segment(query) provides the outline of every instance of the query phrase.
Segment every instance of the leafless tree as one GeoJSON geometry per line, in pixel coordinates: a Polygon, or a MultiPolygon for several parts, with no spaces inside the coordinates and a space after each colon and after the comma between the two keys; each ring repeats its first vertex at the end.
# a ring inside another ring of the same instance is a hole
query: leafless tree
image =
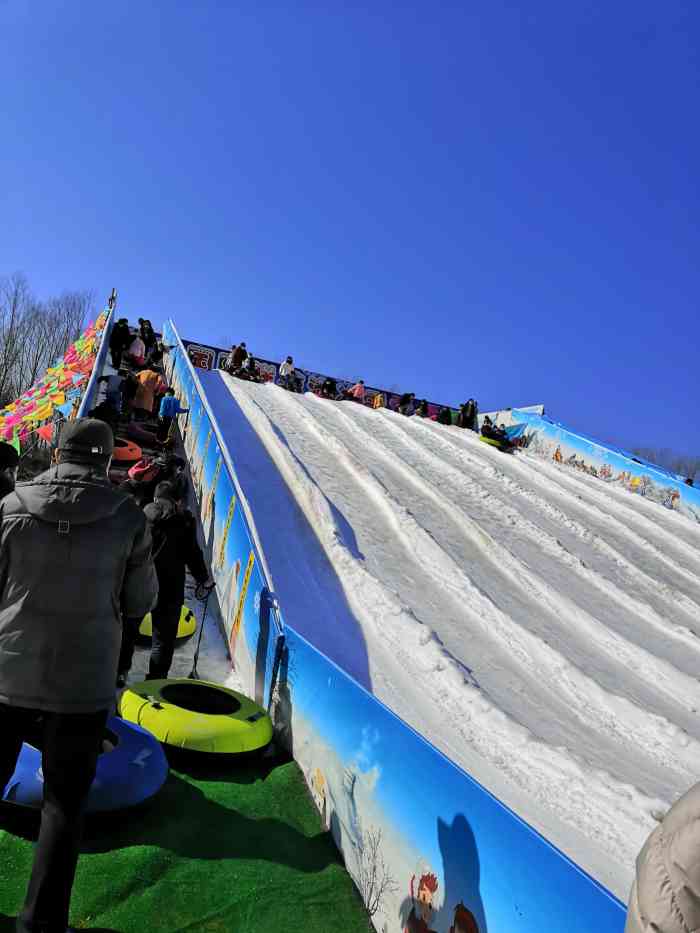
{"type": "Polygon", "coordinates": [[[6,404],[31,386],[79,335],[87,317],[94,305],[93,294],[83,291],[70,291],[41,303],[34,297],[25,276],[19,272],[0,280],[0,405],[6,404]]]}
{"type": "Polygon", "coordinates": [[[33,301],[26,278],[20,273],[15,274],[0,280],[0,404],[4,404],[11,399],[14,375],[22,350],[23,323],[33,301]]]}
{"type": "Polygon", "coordinates": [[[369,829],[362,835],[359,860],[357,883],[370,920],[369,926],[372,927],[371,919],[377,913],[386,894],[394,893],[398,888],[384,860],[381,850],[382,829],[369,829]]]}
{"type": "Polygon", "coordinates": [[[659,448],[639,447],[632,450],[635,455],[686,477],[693,479],[700,471],[700,456],[679,454],[668,448],[659,448]]]}

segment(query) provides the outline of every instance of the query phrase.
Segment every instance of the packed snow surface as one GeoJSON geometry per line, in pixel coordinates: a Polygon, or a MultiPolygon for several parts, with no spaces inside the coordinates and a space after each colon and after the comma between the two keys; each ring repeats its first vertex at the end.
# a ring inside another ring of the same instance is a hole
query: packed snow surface
{"type": "Polygon", "coordinates": [[[482,443],[474,433],[355,404],[291,394],[273,385],[256,386],[216,373],[203,378],[208,397],[229,444],[286,620],[451,758],[621,898],[627,897],[639,848],[666,808],[697,779],[700,768],[700,526],[677,514],[590,477],[520,452],[510,457],[482,443]]]}

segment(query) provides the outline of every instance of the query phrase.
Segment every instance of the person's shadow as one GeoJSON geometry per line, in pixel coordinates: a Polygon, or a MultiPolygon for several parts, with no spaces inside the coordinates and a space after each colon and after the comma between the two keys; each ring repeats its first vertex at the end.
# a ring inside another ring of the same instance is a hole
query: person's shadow
{"type": "Polygon", "coordinates": [[[439,818],[437,823],[439,844],[444,868],[444,895],[441,908],[433,918],[437,929],[448,931],[454,924],[456,933],[488,933],[488,927],[483,903],[480,892],[480,864],[476,841],[471,827],[464,814],[457,814],[450,825],[439,818]],[[462,916],[461,926],[456,925],[460,915],[462,916]],[[472,914],[473,922],[469,919],[468,914],[472,914]],[[476,924],[475,931],[472,923],[476,924]]]}
{"type": "Polygon", "coordinates": [[[293,658],[291,658],[289,645],[285,642],[281,648],[279,666],[276,682],[272,688],[272,701],[270,713],[275,728],[275,742],[291,756],[294,751],[292,687],[294,675],[294,667],[293,658]]]}

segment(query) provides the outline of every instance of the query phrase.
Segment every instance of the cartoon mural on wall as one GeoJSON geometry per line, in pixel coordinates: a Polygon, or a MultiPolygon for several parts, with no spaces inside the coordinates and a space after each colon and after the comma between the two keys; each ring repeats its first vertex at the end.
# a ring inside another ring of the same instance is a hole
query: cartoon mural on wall
{"type": "Polygon", "coordinates": [[[542,416],[524,411],[514,411],[514,417],[519,417],[525,425],[525,438],[522,446],[530,453],[550,461],[563,469],[571,469],[619,487],[669,509],[677,511],[700,523],[700,490],[686,484],[683,479],[659,467],[645,463],[618,449],[602,445],[542,416]]]}
{"type": "Polygon", "coordinates": [[[186,347],[189,357],[193,364],[199,368],[209,371],[213,370],[214,366],[214,361],[216,357],[216,352],[213,348],[191,343],[186,347]]]}
{"type": "Polygon", "coordinates": [[[418,876],[412,875],[410,883],[410,892],[411,908],[404,927],[404,933],[438,933],[431,928],[430,924],[435,908],[434,903],[439,885],[436,875],[430,871],[426,871],[418,876]]]}

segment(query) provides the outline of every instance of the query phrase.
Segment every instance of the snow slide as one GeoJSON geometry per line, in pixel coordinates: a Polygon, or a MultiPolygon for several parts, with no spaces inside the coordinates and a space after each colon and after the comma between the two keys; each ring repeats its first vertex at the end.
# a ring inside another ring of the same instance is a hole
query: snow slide
{"type": "Polygon", "coordinates": [[[216,372],[200,377],[234,459],[287,621],[624,901],[628,894],[638,848],[671,802],[697,780],[700,760],[700,528],[681,516],[588,477],[522,454],[507,456],[481,443],[475,434],[390,412],[291,394],[273,385],[255,386],[216,372]]]}

